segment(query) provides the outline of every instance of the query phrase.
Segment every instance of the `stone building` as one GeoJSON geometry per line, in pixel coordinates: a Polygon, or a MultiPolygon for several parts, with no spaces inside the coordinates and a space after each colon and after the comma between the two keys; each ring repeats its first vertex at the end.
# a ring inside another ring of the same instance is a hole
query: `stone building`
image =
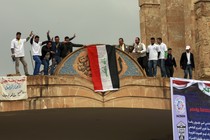
{"type": "MultiPolygon", "coordinates": [[[[172,140],[170,89],[169,79],[165,78],[148,78],[133,58],[120,50],[117,55],[120,80],[121,84],[120,90],[115,92],[95,93],[91,81],[87,55],[85,49],[79,49],[64,59],[57,69],[55,76],[29,76],[27,85],[29,98],[27,100],[15,101],[0,101],[0,110],[1,138],[9,140],[18,139],[42,140],[73,139],[81,140],[86,139],[96,139],[105,140],[109,139],[134,140],[172,140]]],[[[164,42],[173,49],[178,63],[181,54],[185,49],[185,45],[190,45],[195,56],[196,62],[195,79],[209,79],[210,73],[210,66],[209,55],[210,49],[209,45],[210,15],[210,0],[139,0],[140,12],[140,16],[141,36],[144,43],[149,44],[150,37],[162,37],[164,42]]],[[[184,75],[180,69],[175,76],[181,77],[184,75]]]]}
{"type": "MultiPolygon", "coordinates": [[[[178,64],[179,64],[180,56],[183,51],[185,51],[185,46],[190,45],[195,56],[196,63],[196,67],[194,77],[196,79],[208,79],[210,75],[210,60],[209,62],[210,57],[209,53],[210,53],[210,21],[210,0],[139,0],[140,12],[140,18],[141,36],[143,41],[148,45],[151,37],[162,37],[164,42],[170,47],[172,48],[178,64]]],[[[175,76],[179,77],[183,77],[183,71],[179,68],[178,72],[175,72],[175,76]]]]}
{"type": "Polygon", "coordinates": [[[51,76],[31,76],[27,77],[27,93],[29,98],[25,100],[13,101],[0,101],[0,123],[3,127],[0,128],[0,132],[6,132],[1,134],[1,138],[7,140],[19,139],[21,138],[33,140],[55,140],[60,139],[65,140],[69,138],[79,140],[89,139],[94,140],[98,139],[103,140],[111,139],[118,140],[136,140],[140,139],[149,140],[171,140],[172,134],[170,104],[170,84],[168,79],[164,78],[147,78],[144,72],[138,64],[131,56],[117,48],[117,58],[118,72],[120,80],[120,90],[116,91],[99,92],[99,93],[94,92],[89,65],[86,48],[81,48],[70,54],[59,64],[56,70],[55,75],[51,76]],[[11,131],[14,135],[9,135],[11,131]],[[37,133],[34,135],[35,129],[37,133]],[[27,132],[22,134],[22,131],[27,132]]]}

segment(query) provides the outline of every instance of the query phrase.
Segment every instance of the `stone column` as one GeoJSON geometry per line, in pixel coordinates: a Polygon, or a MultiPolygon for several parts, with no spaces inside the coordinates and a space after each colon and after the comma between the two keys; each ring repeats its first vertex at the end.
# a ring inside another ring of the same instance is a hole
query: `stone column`
{"type": "Polygon", "coordinates": [[[161,36],[159,37],[162,37],[164,43],[168,45],[169,43],[169,39],[168,32],[169,34],[168,30],[168,26],[167,23],[168,25],[167,21],[168,23],[167,16],[167,1],[169,0],[161,0],[160,3],[160,10],[161,24],[161,36]]]}
{"type": "Polygon", "coordinates": [[[149,46],[150,42],[150,38],[152,37],[154,37],[156,38],[161,36],[161,31],[160,33],[161,28],[161,24],[160,9],[160,0],[139,0],[140,12],[140,20],[141,34],[142,42],[149,46]]]}
{"type": "Polygon", "coordinates": [[[190,45],[193,49],[193,52],[195,52],[195,21],[194,6],[194,0],[184,0],[184,16],[185,32],[185,43],[186,45],[190,45]]]}
{"type": "Polygon", "coordinates": [[[210,77],[210,1],[208,0],[197,0],[199,1],[195,2],[195,17],[196,21],[195,28],[195,34],[196,50],[197,58],[196,56],[197,61],[196,65],[197,73],[198,78],[205,79],[209,79],[210,77]]]}
{"type": "MultiPolygon", "coordinates": [[[[168,43],[167,41],[166,43],[168,47],[173,49],[173,56],[175,57],[177,64],[178,68],[179,69],[174,72],[174,77],[179,77],[183,78],[184,76],[183,71],[184,70],[180,69],[180,64],[179,64],[181,56],[181,55],[185,50],[185,45],[186,47],[185,40],[185,15],[184,11],[187,10],[185,11],[190,10],[186,7],[185,6],[185,1],[188,1],[189,3],[189,0],[161,0],[161,8],[163,4],[165,6],[161,9],[164,9],[162,15],[166,15],[166,19],[165,23],[162,24],[162,31],[166,30],[166,34],[164,38],[167,39],[168,43]]],[[[187,12],[186,16],[188,14],[187,12]]]]}

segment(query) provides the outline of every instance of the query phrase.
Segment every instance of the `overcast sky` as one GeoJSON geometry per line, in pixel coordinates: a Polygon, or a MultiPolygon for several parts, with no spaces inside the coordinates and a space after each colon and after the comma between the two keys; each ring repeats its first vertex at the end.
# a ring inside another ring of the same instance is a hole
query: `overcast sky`
{"type": "MultiPolygon", "coordinates": [[[[16,31],[20,31],[22,34],[22,39],[28,36],[31,30],[36,34],[40,36],[40,40],[42,41],[46,40],[46,33],[49,29],[51,32],[51,36],[60,35],[61,42],[65,36],[73,36],[74,33],[76,33],[76,38],[72,41],[73,43],[92,44],[98,43],[113,44],[118,44],[118,37],[123,37],[126,44],[132,44],[136,36],[140,36],[140,29],[138,0],[1,0],[0,11],[0,19],[1,24],[0,29],[0,44],[1,48],[0,71],[0,75],[5,75],[9,73],[15,73],[14,64],[11,59],[10,44],[11,40],[15,38],[16,31]]],[[[30,74],[32,74],[32,65],[30,57],[30,53],[31,47],[28,41],[25,46],[26,61],[27,61],[30,74]]],[[[24,74],[21,63],[21,73],[24,74]]]]}

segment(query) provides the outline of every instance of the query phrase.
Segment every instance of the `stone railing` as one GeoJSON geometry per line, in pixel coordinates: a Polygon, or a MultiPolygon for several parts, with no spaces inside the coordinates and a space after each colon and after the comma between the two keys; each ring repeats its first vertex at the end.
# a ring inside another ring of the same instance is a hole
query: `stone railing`
{"type": "Polygon", "coordinates": [[[129,77],[121,78],[120,83],[120,90],[114,92],[98,93],[94,93],[92,82],[81,77],[73,76],[60,75],[58,76],[32,76],[28,77],[28,94],[29,98],[27,100],[15,101],[4,101],[0,102],[0,111],[3,112],[12,111],[35,110],[49,109],[66,108],[138,108],[153,109],[170,110],[170,92],[169,79],[155,78],[133,77],[129,77]]]}

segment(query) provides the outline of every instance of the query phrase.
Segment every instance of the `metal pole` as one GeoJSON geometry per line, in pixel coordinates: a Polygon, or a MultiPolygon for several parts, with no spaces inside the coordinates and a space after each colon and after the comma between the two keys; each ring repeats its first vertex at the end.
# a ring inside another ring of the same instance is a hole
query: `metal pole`
{"type": "Polygon", "coordinates": [[[30,55],[32,66],[32,67],[34,71],[34,65],[32,57],[32,54],[30,50],[30,55]]]}

